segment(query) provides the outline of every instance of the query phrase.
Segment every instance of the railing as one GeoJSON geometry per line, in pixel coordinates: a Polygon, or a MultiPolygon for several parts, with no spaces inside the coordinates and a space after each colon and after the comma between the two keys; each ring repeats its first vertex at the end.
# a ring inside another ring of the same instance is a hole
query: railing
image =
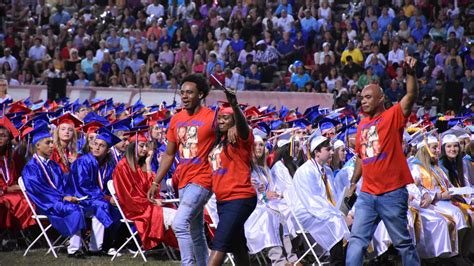
{"type": "MultiPolygon", "coordinates": [[[[66,94],[72,101],[78,98],[82,101],[86,99],[101,98],[112,98],[117,102],[132,104],[140,98],[145,105],[157,104],[165,101],[170,105],[175,98],[179,106],[180,102],[179,91],[176,92],[172,90],[160,89],[119,88],[85,87],[76,87],[68,86],[66,94]]],[[[300,111],[311,106],[318,105],[322,108],[331,108],[334,100],[332,94],[312,93],[286,92],[262,91],[238,91],[238,102],[258,106],[274,105],[279,108],[282,104],[290,108],[299,108],[300,111]]],[[[30,97],[32,101],[36,101],[40,99],[47,99],[47,87],[44,85],[24,85],[20,86],[10,86],[7,93],[12,96],[14,100],[24,99],[30,97]]],[[[206,100],[206,104],[212,104],[220,100],[225,100],[225,95],[220,91],[211,91],[206,100]]]]}

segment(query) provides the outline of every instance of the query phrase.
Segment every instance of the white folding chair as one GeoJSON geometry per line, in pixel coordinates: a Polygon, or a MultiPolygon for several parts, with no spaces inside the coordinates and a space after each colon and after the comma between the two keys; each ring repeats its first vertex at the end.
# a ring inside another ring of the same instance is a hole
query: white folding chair
{"type": "Polygon", "coordinates": [[[292,200],[291,200],[294,195],[290,195],[289,189],[284,192],[284,197],[287,201],[292,216],[297,225],[298,229],[297,231],[302,235],[305,242],[309,248],[305,252],[301,257],[299,257],[295,264],[297,264],[306,256],[311,253],[314,257],[318,266],[322,265],[319,259],[315,250],[313,249],[316,247],[317,243],[311,243],[308,238],[306,234],[307,234],[307,232],[302,225],[302,224],[297,217],[294,211],[295,206],[293,204],[292,200]]]}
{"type": "Polygon", "coordinates": [[[116,254],[112,257],[111,261],[113,261],[119,252],[132,240],[133,240],[138,250],[138,251],[133,257],[135,258],[139,252],[141,256],[144,261],[147,262],[147,260],[141,247],[136,237],[138,233],[137,231],[133,231],[130,225],[134,223],[133,221],[126,218],[121,208],[118,200],[116,196],[116,192],[113,184],[113,180],[109,180],[107,184],[108,189],[111,194],[111,195],[114,200],[122,218],[121,219],[120,221],[125,224],[131,236],[128,238],[116,252],[116,254]]]}
{"type": "Polygon", "coordinates": [[[49,248],[49,249],[46,254],[50,253],[51,251],[53,255],[56,259],[57,258],[57,254],[56,254],[54,245],[52,243],[47,234],[47,231],[53,226],[50,224],[45,228],[42,223],[42,221],[49,221],[48,217],[44,215],[38,215],[29,198],[27,194],[27,193],[22,177],[19,177],[18,182],[18,183],[25,198],[32,212],[33,213],[32,218],[36,220],[36,222],[40,228],[41,229],[41,233],[27,248],[23,255],[24,256],[26,256],[29,251],[39,239],[44,236],[48,244],[49,248]]]}

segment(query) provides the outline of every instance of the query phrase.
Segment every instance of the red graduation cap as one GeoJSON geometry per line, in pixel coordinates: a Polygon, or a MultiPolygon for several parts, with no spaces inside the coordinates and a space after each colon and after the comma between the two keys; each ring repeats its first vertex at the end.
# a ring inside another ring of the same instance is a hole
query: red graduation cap
{"type": "Polygon", "coordinates": [[[125,133],[124,136],[129,136],[129,142],[147,142],[148,140],[145,134],[148,130],[148,126],[143,126],[145,127],[140,127],[131,129],[130,131],[125,133]]]}
{"type": "Polygon", "coordinates": [[[76,128],[78,128],[82,126],[83,124],[83,122],[78,118],[69,112],[51,121],[51,123],[57,126],[61,125],[62,124],[68,124],[72,125],[76,128]]]}
{"type": "Polygon", "coordinates": [[[12,134],[13,138],[16,138],[19,134],[19,132],[10,120],[5,116],[4,116],[0,118],[0,126],[2,126],[6,128],[12,134]]]}
{"type": "Polygon", "coordinates": [[[104,126],[103,124],[97,121],[93,121],[81,127],[81,129],[84,133],[88,134],[92,133],[96,133],[97,130],[104,126]]]}
{"type": "Polygon", "coordinates": [[[26,106],[23,102],[24,101],[16,101],[10,105],[9,113],[12,113],[25,112],[25,114],[28,114],[32,112],[31,109],[26,106]]]}
{"type": "Polygon", "coordinates": [[[256,118],[261,116],[262,114],[257,107],[253,106],[251,106],[244,110],[244,113],[245,117],[249,118],[253,117],[256,118]]]}

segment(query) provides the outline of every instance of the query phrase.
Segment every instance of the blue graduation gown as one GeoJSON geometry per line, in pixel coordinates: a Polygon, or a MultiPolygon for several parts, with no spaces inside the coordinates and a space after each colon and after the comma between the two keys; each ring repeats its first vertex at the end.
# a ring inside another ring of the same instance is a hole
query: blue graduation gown
{"type": "Polygon", "coordinates": [[[41,166],[39,161],[33,157],[24,167],[22,174],[25,186],[30,199],[36,205],[37,213],[47,215],[52,226],[63,236],[70,236],[83,229],[86,228],[86,223],[82,208],[78,205],[67,201],[63,201],[63,196],[72,195],[68,181],[67,175],[63,174],[59,165],[51,159],[45,167],[49,173],[51,184],[41,166]]]}
{"type": "MultiPolygon", "coordinates": [[[[154,151],[153,157],[151,163],[151,167],[153,172],[156,173],[159,168],[159,165],[158,158],[163,151],[161,148],[161,145],[167,145],[165,144],[158,144],[158,146],[154,151]]],[[[163,179],[163,181],[162,183],[171,178],[176,168],[176,160],[174,160],[172,165],[170,169],[163,179]]]]}
{"type": "Polygon", "coordinates": [[[80,157],[72,164],[70,173],[71,183],[73,183],[74,193],[75,197],[81,197],[88,196],[88,199],[84,200],[80,203],[88,213],[92,213],[106,228],[119,219],[120,215],[116,212],[115,207],[110,204],[106,199],[106,195],[109,194],[107,190],[107,183],[112,177],[112,173],[115,167],[115,163],[111,162],[108,162],[99,168],[98,162],[91,152],[80,157]],[[103,177],[99,179],[99,171],[103,177]]]}

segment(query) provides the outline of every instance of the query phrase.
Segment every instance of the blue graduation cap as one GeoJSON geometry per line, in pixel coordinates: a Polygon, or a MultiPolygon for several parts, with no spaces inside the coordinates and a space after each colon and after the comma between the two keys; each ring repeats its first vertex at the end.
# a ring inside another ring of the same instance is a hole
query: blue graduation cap
{"type": "Polygon", "coordinates": [[[136,103],[131,107],[132,111],[132,113],[133,113],[140,110],[144,108],[145,106],[141,101],[141,99],[138,99],[136,103]]]}
{"type": "Polygon", "coordinates": [[[115,108],[115,113],[118,117],[120,115],[126,110],[125,105],[126,104],[122,103],[120,104],[116,107],[115,108]]]}
{"type": "Polygon", "coordinates": [[[82,106],[82,105],[79,101],[79,99],[76,99],[72,104],[72,110],[74,113],[79,111],[79,110],[82,106]]]}
{"type": "Polygon", "coordinates": [[[321,114],[320,114],[318,109],[317,108],[310,111],[309,112],[304,114],[304,118],[305,116],[307,120],[313,124],[317,118],[321,116],[321,114]]]}
{"type": "Polygon", "coordinates": [[[164,105],[166,109],[172,109],[176,108],[177,103],[175,102],[177,101],[172,101],[174,102],[170,105],[166,105],[168,104],[164,101],[163,100],[163,105],[164,105]]]}
{"type": "Polygon", "coordinates": [[[109,123],[109,121],[105,118],[99,115],[94,112],[89,112],[84,119],[84,123],[87,124],[93,121],[96,121],[102,123],[104,125],[108,125],[109,123]]]}
{"type": "Polygon", "coordinates": [[[119,131],[129,131],[131,126],[131,118],[129,117],[124,119],[123,119],[116,122],[107,126],[107,129],[111,131],[113,133],[115,133],[119,131]]]}
{"type": "Polygon", "coordinates": [[[306,119],[304,118],[301,118],[294,120],[286,122],[291,126],[289,127],[295,128],[306,129],[307,127],[308,126],[312,124],[306,119]]]}
{"type": "Polygon", "coordinates": [[[105,100],[105,103],[101,104],[97,109],[99,113],[103,113],[104,114],[108,112],[109,111],[114,109],[114,105],[113,100],[112,98],[105,100]]]}
{"type": "Polygon", "coordinates": [[[326,117],[322,119],[319,122],[319,127],[321,131],[328,130],[332,128],[336,128],[336,127],[339,123],[339,122],[333,119],[331,119],[326,117]]]}
{"type": "Polygon", "coordinates": [[[280,120],[275,120],[271,122],[270,123],[270,129],[272,130],[276,130],[280,128],[280,126],[284,124],[284,122],[280,120]]]}
{"type": "Polygon", "coordinates": [[[135,127],[139,125],[144,119],[145,121],[145,117],[143,116],[143,112],[141,112],[139,113],[133,114],[131,117],[131,127],[135,127]]]}
{"type": "Polygon", "coordinates": [[[39,141],[45,138],[47,138],[52,137],[52,136],[49,129],[47,125],[41,125],[43,126],[36,127],[30,132],[27,135],[31,137],[31,141],[34,146],[38,141],[39,141]]]}
{"type": "Polygon", "coordinates": [[[26,106],[30,107],[33,103],[32,104],[31,100],[30,97],[26,98],[23,102],[26,106]]]}
{"type": "Polygon", "coordinates": [[[257,125],[259,129],[266,133],[267,137],[270,134],[272,129],[270,127],[266,122],[259,122],[257,125]]]}
{"type": "Polygon", "coordinates": [[[307,108],[303,114],[305,116],[306,116],[311,113],[316,112],[319,114],[319,105],[317,105],[307,108]]]}
{"type": "Polygon", "coordinates": [[[107,144],[110,148],[111,147],[118,143],[122,141],[122,140],[107,129],[104,126],[97,131],[96,139],[104,140],[107,144]]]}
{"type": "Polygon", "coordinates": [[[287,113],[288,115],[289,110],[286,106],[282,105],[279,111],[279,117],[283,117],[282,118],[286,117],[287,113]]]}
{"type": "Polygon", "coordinates": [[[82,105],[88,107],[86,108],[91,108],[91,106],[88,100],[86,99],[82,104],[82,105]]]}

